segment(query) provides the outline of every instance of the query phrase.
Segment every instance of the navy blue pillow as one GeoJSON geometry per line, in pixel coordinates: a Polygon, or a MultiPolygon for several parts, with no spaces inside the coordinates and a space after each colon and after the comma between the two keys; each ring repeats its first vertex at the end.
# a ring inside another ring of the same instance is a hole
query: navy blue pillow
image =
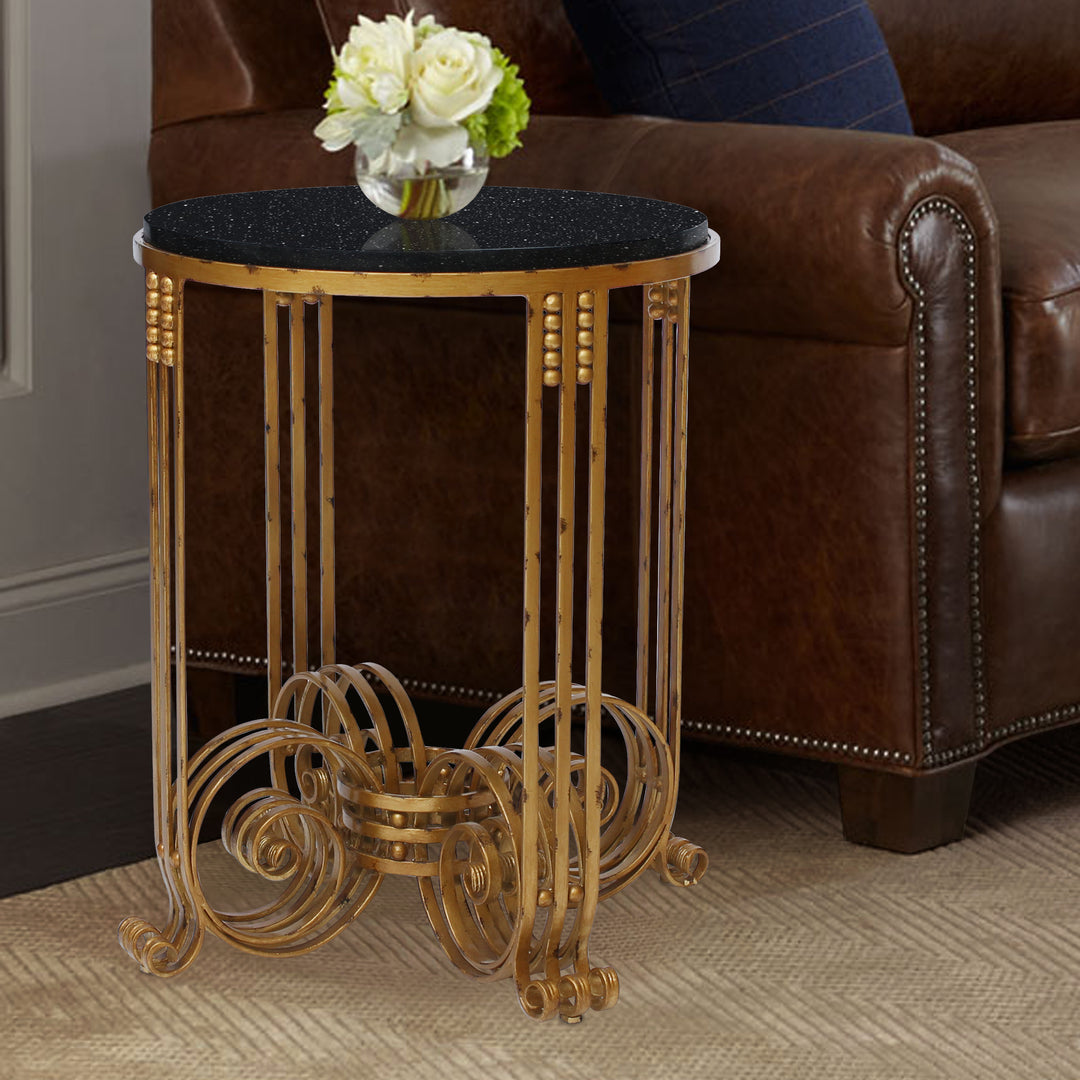
{"type": "Polygon", "coordinates": [[[912,125],[897,74],[878,25],[865,0],[564,0],[565,10],[591,62],[600,89],[613,111],[694,119],[852,128],[911,134],[912,125]]]}

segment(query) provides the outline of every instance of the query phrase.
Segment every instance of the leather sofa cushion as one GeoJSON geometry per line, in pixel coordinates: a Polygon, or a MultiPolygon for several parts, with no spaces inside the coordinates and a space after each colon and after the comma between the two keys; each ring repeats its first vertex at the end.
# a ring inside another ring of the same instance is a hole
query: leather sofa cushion
{"type": "Polygon", "coordinates": [[[1080,120],[973,130],[939,138],[974,163],[987,188],[999,222],[1006,345],[1007,452],[1014,461],[1043,461],[1080,453],[1080,120]]]}
{"type": "Polygon", "coordinates": [[[698,0],[563,0],[566,11],[589,57],[602,92],[613,111],[687,119],[851,128],[912,134],[912,127],[897,74],[873,14],[864,2],[845,0],[734,0],[705,6],[698,0]]]}

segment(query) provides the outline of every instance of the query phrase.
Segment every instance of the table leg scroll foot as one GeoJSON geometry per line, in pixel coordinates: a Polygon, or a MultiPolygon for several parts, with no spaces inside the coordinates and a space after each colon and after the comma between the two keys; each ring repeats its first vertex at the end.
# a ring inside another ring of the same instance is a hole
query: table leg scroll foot
{"type": "Polygon", "coordinates": [[[619,999],[619,977],[613,968],[592,968],[587,975],[572,973],[557,978],[533,979],[518,996],[525,1013],[535,1020],[548,1020],[558,1016],[566,1023],[579,1023],[590,1009],[597,1011],[613,1007],[619,999]]]}
{"type": "Polygon", "coordinates": [[[558,1015],[560,1003],[559,984],[553,979],[536,979],[528,983],[523,990],[519,990],[519,1001],[524,1012],[533,1019],[541,1021],[551,1019],[558,1015]]]}
{"type": "Polygon", "coordinates": [[[594,968],[589,972],[589,985],[591,996],[591,1006],[593,1010],[599,1011],[613,1007],[618,1002],[620,989],[618,975],[615,969],[610,967],[594,968]]]}
{"type": "Polygon", "coordinates": [[[669,834],[666,844],[658,850],[654,863],[655,868],[665,882],[676,886],[687,887],[698,884],[703,877],[708,867],[708,856],[704,849],[689,840],[669,834]]]}
{"type": "Polygon", "coordinates": [[[128,917],[119,924],[117,932],[120,945],[129,956],[136,962],[143,973],[166,977],[176,974],[183,970],[194,960],[201,948],[203,934],[200,928],[184,920],[171,920],[168,929],[171,933],[162,932],[150,923],[137,917],[128,917]]]}

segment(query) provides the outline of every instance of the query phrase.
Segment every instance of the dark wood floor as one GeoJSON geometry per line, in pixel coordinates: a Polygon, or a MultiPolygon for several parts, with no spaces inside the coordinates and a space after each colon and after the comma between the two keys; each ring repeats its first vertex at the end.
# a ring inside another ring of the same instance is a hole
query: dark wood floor
{"type": "Polygon", "coordinates": [[[154,844],[152,812],[150,694],[148,685],[20,716],[0,719],[0,897],[21,892],[153,855],[154,844]]]}

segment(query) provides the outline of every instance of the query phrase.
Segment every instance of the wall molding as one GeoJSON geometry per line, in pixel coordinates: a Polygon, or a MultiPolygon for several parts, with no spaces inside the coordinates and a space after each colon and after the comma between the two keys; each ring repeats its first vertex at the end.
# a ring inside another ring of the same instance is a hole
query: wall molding
{"type": "Polygon", "coordinates": [[[141,587],[148,590],[149,570],[149,548],[140,548],[32,571],[0,579],[0,617],[22,613],[44,607],[67,603],[129,588],[141,587]]]}
{"type": "Polygon", "coordinates": [[[149,559],[146,547],[0,578],[0,718],[119,690],[149,681],[149,559]]]}
{"type": "Polygon", "coordinates": [[[3,131],[3,354],[0,358],[0,398],[28,394],[32,389],[32,269],[30,87],[30,0],[0,0],[0,44],[3,54],[2,86],[0,90],[3,131]]]}

